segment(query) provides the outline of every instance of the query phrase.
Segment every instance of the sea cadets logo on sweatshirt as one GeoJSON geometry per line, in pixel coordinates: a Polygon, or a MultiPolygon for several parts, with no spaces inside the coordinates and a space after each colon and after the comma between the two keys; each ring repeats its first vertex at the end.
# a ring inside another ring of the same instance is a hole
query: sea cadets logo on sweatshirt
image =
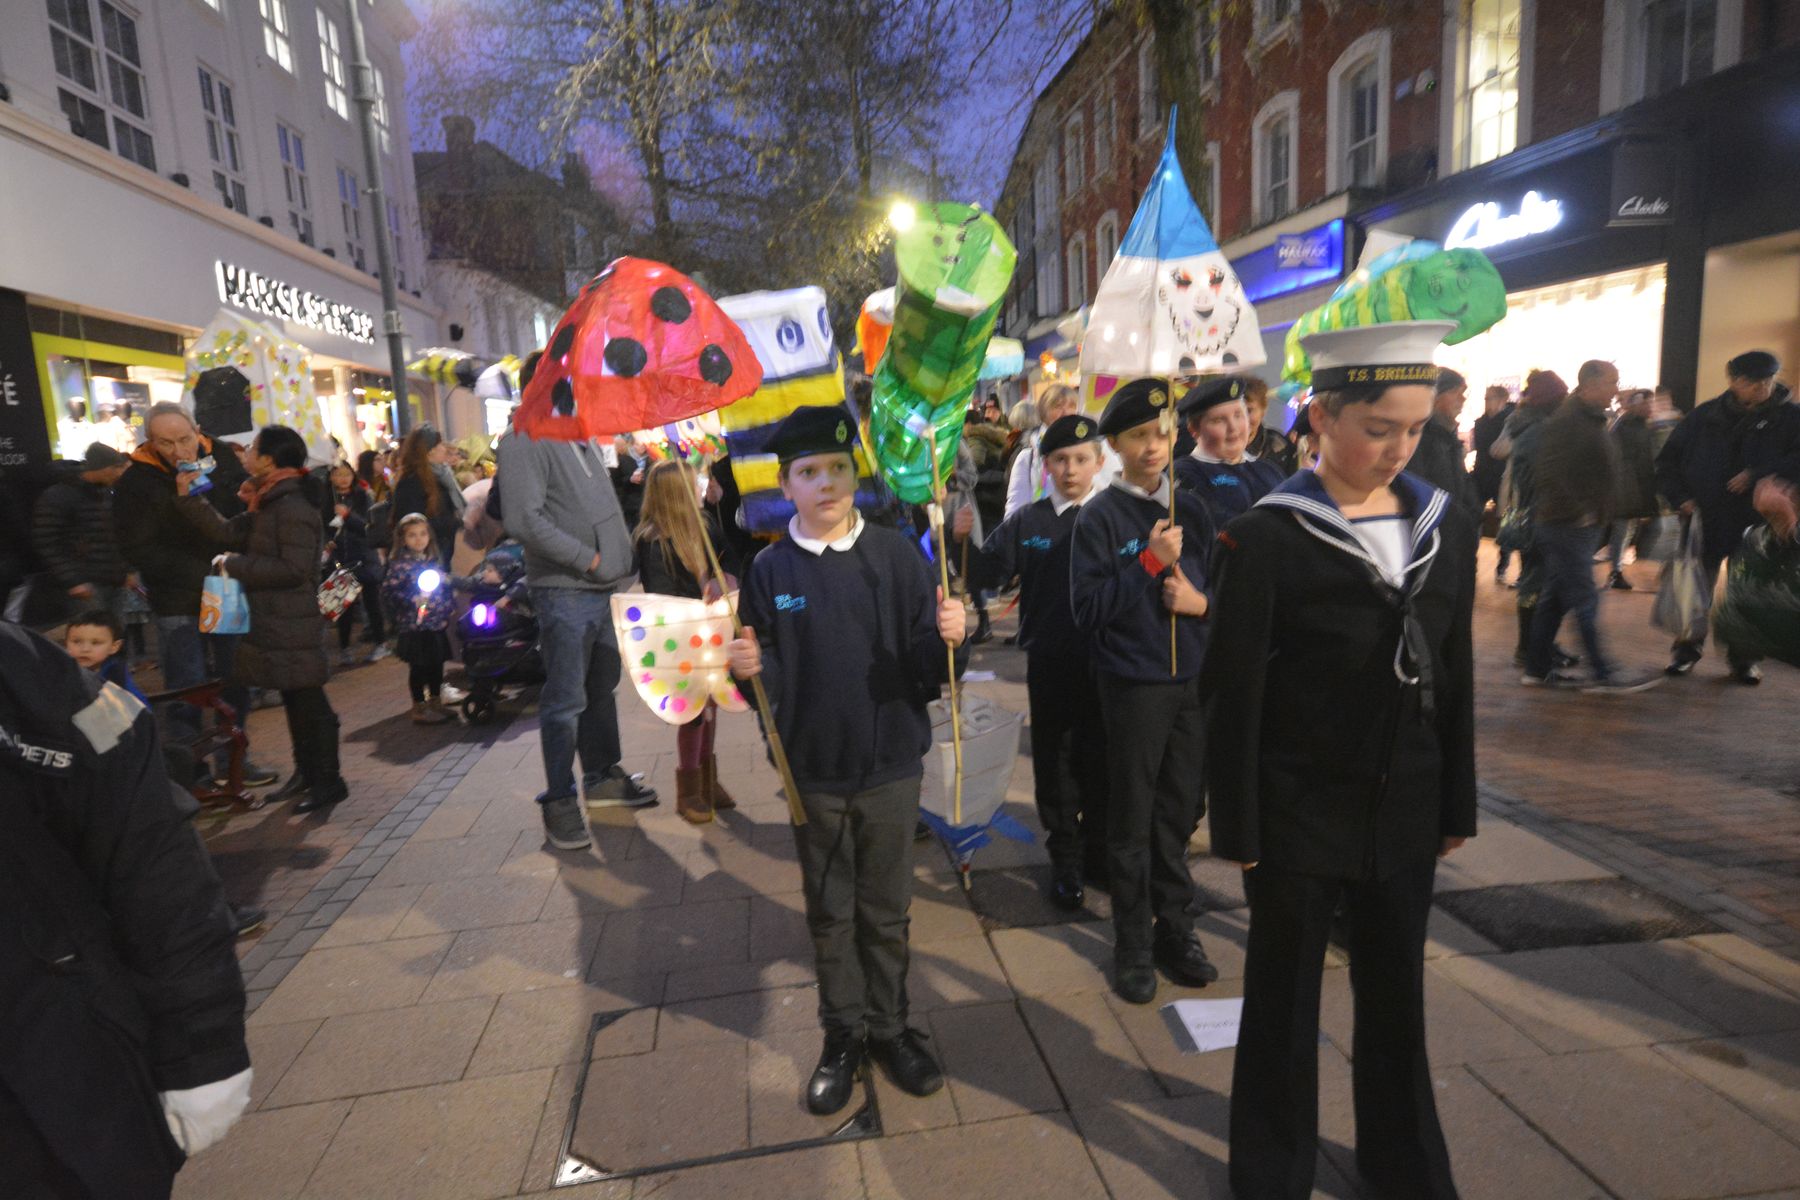
{"type": "Polygon", "coordinates": [[[10,759],[35,772],[60,775],[71,772],[75,760],[73,751],[57,745],[27,740],[4,725],[0,725],[0,758],[10,759]]]}
{"type": "Polygon", "coordinates": [[[798,612],[807,610],[807,598],[803,595],[781,593],[774,596],[774,603],[778,612],[798,612]]]}
{"type": "Polygon", "coordinates": [[[1122,545],[1118,551],[1119,557],[1135,557],[1141,554],[1148,544],[1146,540],[1134,537],[1122,545]]]}
{"type": "Polygon", "coordinates": [[[1020,545],[1025,549],[1042,552],[1046,552],[1052,549],[1054,543],[1050,538],[1041,536],[1032,536],[1020,540],[1020,545]]]}
{"type": "Polygon", "coordinates": [[[1221,472],[1212,476],[1210,481],[1213,486],[1230,488],[1243,486],[1242,481],[1236,476],[1228,472],[1221,472]]]}

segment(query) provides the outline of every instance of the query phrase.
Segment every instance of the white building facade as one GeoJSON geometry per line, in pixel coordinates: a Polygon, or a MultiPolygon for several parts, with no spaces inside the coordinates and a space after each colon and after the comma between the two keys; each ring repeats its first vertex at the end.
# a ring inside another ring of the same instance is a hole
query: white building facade
{"type": "MultiPolygon", "coordinates": [[[[426,297],[441,310],[446,344],[484,359],[497,361],[509,355],[524,358],[531,350],[543,347],[563,313],[560,307],[472,263],[450,259],[430,259],[426,265],[426,297]]],[[[483,399],[467,388],[455,388],[442,397],[443,426],[450,437],[461,438],[476,433],[499,434],[505,430],[514,405],[498,399],[483,399]]]]}
{"type": "MultiPolygon", "coordinates": [[[[37,396],[52,449],[71,424],[115,414],[130,424],[150,402],[180,398],[189,342],[223,306],[265,322],[308,350],[326,427],[352,451],[392,430],[375,378],[388,372],[374,247],[378,222],[393,235],[403,322],[412,345],[438,341],[440,311],[426,298],[400,46],[417,28],[403,0],[0,0],[0,354],[0,397],[37,396]],[[375,76],[385,211],[374,211],[354,104],[347,3],[359,3],[375,76]]],[[[0,405],[0,467],[32,440],[30,425],[17,402],[0,405]]],[[[432,389],[414,380],[416,416],[436,416],[432,389]]]]}

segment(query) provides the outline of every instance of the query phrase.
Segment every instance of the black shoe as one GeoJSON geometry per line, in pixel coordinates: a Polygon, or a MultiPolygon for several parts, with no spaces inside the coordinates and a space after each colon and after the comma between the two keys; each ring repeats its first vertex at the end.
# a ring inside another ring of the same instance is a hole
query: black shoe
{"type": "Polygon", "coordinates": [[[348,798],[349,790],[346,782],[340,776],[334,782],[311,788],[305,797],[296,804],[293,811],[303,814],[315,812],[327,812],[337,804],[348,798]]]}
{"type": "Polygon", "coordinates": [[[970,645],[983,645],[992,639],[992,630],[989,616],[984,610],[978,613],[978,620],[976,629],[968,639],[970,645]]]}
{"type": "Polygon", "coordinates": [[[1157,988],[1156,972],[1151,965],[1131,965],[1115,964],[1113,987],[1114,992],[1129,1003],[1137,1005],[1149,1004],[1154,998],[1157,988]]]}
{"type": "Polygon", "coordinates": [[[1083,907],[1085,896],[1080,875],[1075,869],[1058,869],[1053,876],[1049,893],[1051,901],[1055,907],[1064,912],[1075,912],[1083,907]]]}
{"type": "MultiPolygon", "coordinates": [[[[1582,661],[1580,656],[1571,654],[1558,647],[1553,647],[1552,659],[1554,668],[1565,670],[1579,665],[1582,661]]],[[[1528,653],[1524,650],[1516,650],[1511,665],[1522,669],[1528,667],[1528,653]]]]}
{"type": "Polygon", "coordinates": [[[1733,682],[1745,686],[1758,686],[1762,680],[1762,672],[1754,663],[1741,666],[1735,666],[1731,669],[1730,678],[1733,682]]]}
{"type": "Polygon", "coordinates": [[[922,1097],[932,1095],[943,1087],[944,1080],[940,1068],[923,1043],[927,1036],[918,1030],[907,1028],[892,1039],[869,1039],[868,1054],[871,1060],[883,1067],[894,1084],[911,1095],[922,1097]]]}
{"type": "Polygon", "coordinates": [[[916,821],[913,837],[914,843],[928,841],[932,835],[931,828],[923,819],[916,821]]]}
{"type": "Polygon", "coordinates": [[[850,1100],[864,1052],[861,1040],[852,1034],[835,1032],[827,1034],[820,1060],[807,1085],[805,1097],[808,1110],[816,1115],[829,1115],[842,1109],[850,1100]]]}
{"type": "Polygon", "coordinates": [[[1157,939],[1154,949],[1154,961],[1172,981],[1185,987],[1200,988],[1218,980],[1219,971],[1210,961],[1197,934],[1191,931],[1181,937],[1157,939]]]}
{"type": "Polygon", "coordinates": [[[239,938],[245,937],[263,926],[267,915],[265,910],[251,906],[241,906],[227,903],[227,907],[229,920],[234,933],[239,938]]]}
{"type": "Polygon", "coordinates": [[[284,801],[305,795],[309,790],[309,785],[305,777],[296,770],[281,786],[267,795],[266,800],[272,802],[284,801]]]}
{"type": "Polygon", "coordinates": [[[1701,660],[1702,654],[1698,647],[1678,646],[1674,651],[1672,661],[1665,669],[1665,675],[1678,676],[1689,674],[1701,660]]]}
{"type": "Polygon", "coordinates": [[[1610,576],[1608,585],[1612,590],[1625,591],[1634,591],[1633,585],[1623,576],[1622,572],[1615,570],[1610,576]]]}
{"type": "Polygon", "coordinates": [[[621,807],[636,808],[654,805],[658,802],[657,791],[640,783],[641,776],[629,774],[620,766],[615,764],[590,784],[584,779],[588,807],[621,807]]]}

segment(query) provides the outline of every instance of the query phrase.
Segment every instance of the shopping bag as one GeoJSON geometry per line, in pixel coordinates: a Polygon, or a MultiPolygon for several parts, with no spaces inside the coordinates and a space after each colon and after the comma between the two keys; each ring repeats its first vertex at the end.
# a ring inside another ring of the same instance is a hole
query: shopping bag
{"type": "Polygon", "coordinates": [[[1701,563],[1701,531],[1698,519],[1684,521],[1675,552],[1663,569],[1651,620],[1652,625],[1669,633],[1679,642],[1702,642],[1707,633],[1712,596],[1701,563]]]}
{"type": "Polygon", "coordinates": [[[1532,548],[1534,540],[1532,513],[1528,508],[1510,506],[1501,513],[1495,538],[1498,548],[1504,552],[1517,552],[1522,554],[1532,548]]]}
{"type": "Polygon", "coordinates": [[[206,576],[203,582],[199,620],[200,632],[210,634],[245,634],[250,629],[250,613],[246,595],[240,582],[231,578],[221,570],[219,574],[206,576]]]}
{"type": "Polygon", "coordinates": [[[1674,514],[1666,514],[1645,522],[1640,528],[1637,541],[1637,559],[1641,562],[1666,562],[1675,557],[1679,545],[1681,517],[1674,514]]]}
{"type": "Polygon", "coordinates": [[[320,586],[316,597],[321,615],[328,620],[335,621],[360,597],[363,585],[354,572],[340,564],[336,566],[320,586]]]}
{"type": "Polygon", "coordinates": [[[1748,658],[1769,658],[1800,667],[1800,545],[1790,538],[1779,538],[1765,525],[1749,532],[1730,563],[1725,590],[1713,618],[1715,636],[1737,656],[1748,658]]]}

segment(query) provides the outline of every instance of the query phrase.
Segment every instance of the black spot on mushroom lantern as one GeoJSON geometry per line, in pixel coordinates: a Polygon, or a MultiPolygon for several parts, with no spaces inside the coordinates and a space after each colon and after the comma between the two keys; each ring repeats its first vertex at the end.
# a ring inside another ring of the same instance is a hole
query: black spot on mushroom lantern
{"type": "Polygon", "coordinates": [[[586,285],[559,323],[524,393],[513,423],[517,431],[535,439],[580,440],[609,437],[680,421],[719,409],[753,393],[762,381],[762,369],[739,327],[691,279],[663,263],[627,257],[616,260],[586,285]]]}

